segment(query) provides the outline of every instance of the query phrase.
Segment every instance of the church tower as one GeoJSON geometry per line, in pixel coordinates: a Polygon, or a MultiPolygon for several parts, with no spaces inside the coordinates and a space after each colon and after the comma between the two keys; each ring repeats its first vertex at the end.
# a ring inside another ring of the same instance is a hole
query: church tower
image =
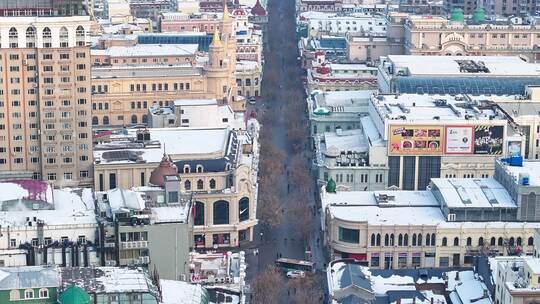
{"type": "Polygon", "coordinates": [[[223,104],[228,102],[227,98],[229,87],[229,78],[230,72],[229,61],[227,58],[226,52],[224,44],[221,40],[219,31],[216,29],[214,33],[212,41],[209,47],[208,56],[208,61],[204,67],[206,74],[208,91],[213,93],[218,102],[223,104]]]}
{"type": "Polygon", "coordinates": [[[231,94],[231,99],[230,101],[231,105],[235,111],[243,111],[245,108],[245,102],[238,98],[238,92],[236,81],[236,38],[234,26],[234,23],[231,17],[226,2],[224,5],[223,15],[221,23],[222,35],[222,39],[225,50],[226,56],[229,63],[228,67],[229,69],[229,82],[231,94]]]}

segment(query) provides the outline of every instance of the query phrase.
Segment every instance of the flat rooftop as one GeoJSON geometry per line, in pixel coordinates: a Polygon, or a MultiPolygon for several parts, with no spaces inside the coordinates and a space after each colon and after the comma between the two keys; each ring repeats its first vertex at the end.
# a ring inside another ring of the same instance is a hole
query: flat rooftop
{"type": "Polygon", "coordinates": [[[437,189],[441,194],[446,205],[451,208],[517,208],[516,204],[510,196],[506,189],[493,178],[454,178],[450,179],[446,178],[431,178],[432,190],[437,189]]]}
{"type": "Polygon", "coordinates": [[[331,110],[331,107],[356,107],[360,105],[358,104],[364,103],[370,99],[373,94],[377,92],[376,90],[359,90],[357,91],[334,91],[326,92],[316,91],[312,92],[312,95],[315,100],[318,107],[324,107],[329,109],[327,110],[331,110]]]}
{"type": "Polygon", "coordinates": [[[124,78],[141,78],[147,77],[158,78],[182,76],[192,76],[194,77],[203,75],[202,67],[196,66],[194,67],[189,64],[183,64],[181,65],[146,65],[124,66],[100,67],[96,66],[92,66],[92,79],[124,78]]]}
{"type": "Polygon", "coordinates": [[[487,97],[480,96],[472,97],[468,95],[434,95],[412,94],[379,94],[372,97],[372,103],[380,117],[392,120],[404,120],[407,122],[433,122],[434,120],[441,121],[468,121],[469,123],[480,120],[492,121],[493,119],[506,120],[506,116],[496,109],[496,105],[487,97]]]}
{"type": "Polygon", "coordinates": [[[104,50],[96,49],[91,49],[91,55],[96,56],[103,55],[101,56],[120,57],[140,57],[163,56],[189,56],[194,55],[198,49],[198,44],[138,44],[133,46],[112,46],[104,50]]]}
{"type": "Polygon", "coordinates": [[[408,55],[390,55],[387,57],[394,66],[394,71],[398,71],[405,68],[407,73],[402,76],[413,75],[436,75],[459,76],[473,77],[478,76],[540,76],[540,64],[528,63],[515,56],[430,56],[408,55]]]}
{"type": "Polygon", "coordinates": [[[325,132],[324,137],[327,149],[336,148],[340,151],[365,152],[368,152],[369,146],[367,140],[363,135],[362,129],[354,129],[352,130],[338,130],[335,132],[325,132]]]}
{"type": "Polygon", "coordinates": [[[111,142],[94,145],[94,159],[107,164],[113,163],[118,164],[136,163],[140,161],[150,163],[159,163],[165,153],[176,159],[182,156],[188,159],[195,157],[202,159],[209,156],[224,155],[230,132],[228,128],[202,129],[174,128],[152,128],[148,130],[150,134],[150,141],[151,145],[144,147],[142,143],[136,144],[137,133],[137,129],[128,129],[127,134],[111,135],[111,142]],[[131,152],[131,156],[125,154],[131,152]]]}
{"type": "Polygon", "coordinates": [[[524,160],[522,166],[511,166],[503,162],[498,161],[509,175],[512,176],[515,182],[519,184],[520,174],[524,175],[528,175],[529,179],[529,185],[532,186],[536,186],[536,187],[540,186],[540,161],[534,161],[524,160]]]}

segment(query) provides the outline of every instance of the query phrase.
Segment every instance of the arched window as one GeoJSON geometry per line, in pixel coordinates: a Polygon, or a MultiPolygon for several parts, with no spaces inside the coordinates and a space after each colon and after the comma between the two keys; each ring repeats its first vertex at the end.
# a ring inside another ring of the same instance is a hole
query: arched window
{"type": "Polygon", "coordinates": [[[375,246],[376,242],[376,238],[375,234],[372,234],[371,237],[371,246],[375,246]]]}
{"type": "Polygon", "coordinates": [[[394,246],[395,242],[395,239],[394,234],[391,234],[390,237],[390,246],[394,246]]]}
{"type": "Polygon", "coordinates": [[[509,243],[507,243],[511,246],[514,246],[515,241],[514,237],[512,237],[509,239],[509,243]]]}
{"type": "Polygon", "coordinates": [[[184,186],[185,190],[191,190],[191,182],[188,180],[187,179],[184,183],[184,186]]]}
{"type": "Polygon", "coordinates": [[[418,246],[422,246],[422,234],[420,234],[422,233],[418,234],[418,236],[417,240],[418,246]]]}
{"type": "Polygon", "coordinates": [[[39,293],[39,297],[42,298],[48,298],[49,296],[49,290],[46,288],[40,288],[39,293]]]}
{"type": "Polygon", "coordinates": [[[416,234],[413,234],[412,237],[412,246],[416,246],[417,244],[417,238],[416,234]]]}
{"type": "Polygon", "coordinates": [[[528,240],[528,246],[533,246],[534,245],[534,241],[533,237],[529,237],[528,240]]]}
{"type": "Polygon", "coordinates": [[[453,242],[453,246],[459,246],[459,238],[457,237],[455,237],[453,242]]]}
{"type": "Polygon", "coordinates": [[[447,246],[447,237],[443,237],[442,240],[441,246],[442,245],[443,246],[447,246]]]}
{"type": "Polygon", "coordinates": [[[408,242],[409,238],[408,239],[408,234],[404,234],[404,238],[403,242],[404,246],[408,246],[408,242]]]}
{"type": "Polygon", "coordinates": [[[491,246],[495,246],[496,244],[496,238],[494,237],[493,236],[490,240],[490,244],[491,246]]]}
{"type": "Polygon", "coordinates": [[[467,246],[471,246],[472,244],[472,238],[470,237],[468,237],[466,243],[467,246]]]}
{"type": "Polygon", "coordinates": [[[204,188],[204,184],[203,180],[199,179],[197,182],[197,188],[198,190],[202,190],[204,188]]]}
{"type": "Polygon", "coordinates": [[[65,48],[69,46],[69,33],[66,27],[62,27],[59,32],[59,37],[60,47],[65,48]]]}
{"type": "Polygon", "coordinates": [[[379,234],[377,234],[376,243],[377,246],[380,246],[381,244],[381,235],[379,234]]]}
{"type": "Polygon", "coordinates": [[[522,246],[522,238],[521,237],[517,237],[516,241],[516,245],[518,246],[522,246]]]}
{"type": "Polygon", "coordinates": [[[209,183],[210,190],[211,189],[215,189],[216,187],[216,181],[213,179],[211,179],[209,183]]]}
{"type": "Polygon", "coordinates": [[[138,119],[137,115],[133,114],[131,117],[131,123],[133,124],[137,124],[138,120],[138,119]]]}
{"type": "Polygon", "coordinates": [[[16,30],[13,26],[9,31],[9,47],[12,48],[17,48],[18,46],[18,35],[17,28],[16,30]]]}
{"type": "Polygon", "coordinates": [[[431,245],[431,241],[430,234],[426,234],[425,243],[426,246],[430,246],[431,245]]]}
{"type": "Polygon", "coordinates": [[[385,238],[384,243],[385,246],[389,246],[389,235],[387,234],[385,234],[385,238]]]}
{"type": "Polygon", "coordinates": [[[143,124],[146,124],[147,122],[147,116],[145,113],[142,117],[142,120],[141,120],[143,124]]]}
{"type": "Polygon", "coordinates": [[[109,118],[108,116],[104,116],[103,119],[103,125],[109,125],[109,118]]]}
{"type": "Polygon", "coordinates": [[[502,237],[499,237],[497,243],[498,246],[503,246],[504,242],[502,237]]]}
{"type": "Polygon", "coordinates": [[[250,215],[249,212],[249,198],[245,197],[239,200],[239,221],[244,221],[248,220],[250,215]]]}
{"type": "Polygon", "coordinates": [[[203,166],[201,165],[197,165],[196,169],[197,173],[203,173],[203,166]]]}
{"type": "Polygon", "coordinates": [[[195,214],[194,225],[196,226],[200,226],[205,225],[205,206],[203,202],[201,202],[197,201],[195,204],[195,214]]]}
{"type": "Polygon", "coordinates": [[[434,246],[436,245],[436,237],[434,233],[432,234],[431,235],[431,245],[434,246]]]}
{"type": "Polygon", "coordinates": [[[33,27],[31,26],[27,28],[26,33],[26,47],[29,48],[33,48],[35,47],[36,39],[36,29],[33,27]]]}
{"type": "Polygon", "coordinates": [[[47,27],[45,27],[42,32],[43,46],[45,48],[51,48],[52,46],[52,37],[51,30],[47,27]]]}
{"type": "Polygon", "coordinates": [[[20,300],[20,294],[19,290],[11,290],[10,293],[10,300],[15,301],[20,300]]]}
{"type": "Polygon", "coordinates": [[[93,116],[92,119],[92,125],[98,125],[99,123],[98,117],[97,116],[93,116]]]}
{"type": "Polygon", "coordinates": [[[85,31],[83,27],[82,26],[78,26],[76,29],[76,42],[77,46],[84,46],[85,44],[85,31]]]}
{"type": "Polygon", "coordinates": [[[404,235],[400,234],[398,236],[398,246],[403,246],[403,236],[404,235]]]}
{"type": "Polygon", "coordinates": [[[229,204],[227,201],[222,200],[214,202],[213,207],[213,225],[229,224],[229,204]]]}
{"type": "Polygon", "coordinates": [[[483,246],[484,245],[484,241],[483,237],[480,237],[478,241],[478,246],[483,246]]]}
{"type": "Polygon", "coordinates": [[[184,173],[185,174],[191,173],[190,172],[190,166],[188,165],[184,165],[184,171],[183,169],[184,173]]]}

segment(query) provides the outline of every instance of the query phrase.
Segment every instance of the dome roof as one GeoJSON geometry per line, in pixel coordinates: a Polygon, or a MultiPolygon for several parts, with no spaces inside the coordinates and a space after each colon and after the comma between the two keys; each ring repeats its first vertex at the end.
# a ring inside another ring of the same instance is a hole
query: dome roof
{"type": "Polygon", "coordinates": [[[150,183],[156,186],[163,187],[165,183],[165,176],[172,176],[177,175],[178,171],[176,166],[172,162],[170,158],[165,154],[164,154],[162,159],[158,167],[151,172],[150,179],[150,183]]]}
{"type": "Polygon", "coordinates": [[[256,3],[251,10],[251,14],[255,16],[265,16],[267,13],[263,6],[261,4],[259,0],[257,0],[256,3]]]}
{"type": "Polygon", "coordinates": [[[326,185],[326,192],[331,193],[335,193],[336,191],[336,185],[335,181],[331,178],[330,178],[326,185]]]}
{"type": "Polygon", "coordinates": [[[485,12],[483,8],[478,8],[474,10],[472,16],[472,21],[475,23],[481,23],[485,21],[486,19],[485,12]]]}
{"type": "Polygon", "coordinates": [[[462,9],[460,8],[454,8],[451,13],[450,20],[450,21],[455,22],[463,22],[464,20],[464,13],[462,9]]]}
{"type": "Polygon", "coordinates": [[[89,304],[91,303],[91,299],[87,292],[81,288],[77,286],[73,285],[71,285],[60,294],[60,303],[63,304],[89,304]]]}

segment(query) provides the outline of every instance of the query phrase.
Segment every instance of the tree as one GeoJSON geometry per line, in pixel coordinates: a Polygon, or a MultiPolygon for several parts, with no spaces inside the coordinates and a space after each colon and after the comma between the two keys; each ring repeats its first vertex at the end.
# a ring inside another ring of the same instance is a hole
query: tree
{"type": "Polygon", "coordinates": [[[281,201],[278,196],[273,192],[264,193],[260,193],[258,203],[257,214],[260,221],[263,226],[272,227],[278,226],[281,222],[283,215],[283,205],[281,201]]]}
{"type": "Polygon", "coordinates": [[[299,235],[304,241],[308,240],[311,233],[316,227],[314,218],[308,202],[308,197],[305,195],[296,195],[288,202],[290,212],[289,215],[295,219],[296,227],[296,231],[299,235]]]}
{"type": "Polygon", "coordinates": [[[253,300],[253,304],[276,304],[281,303],[281,299],[285,290],[286,286],[285,280],[280,270],[273,266],[269,266],[255,278],[252,284],[253,300]]]}
{"type": "Polygon", "coordinates": [[[289,292],[290,296],[290,303],[301,304],[320,303],[321,297],[321,291],[320,287],[322,283],[319,277],[314,274],[306,273],[306,276],[302,278],[297,278],[289,280],[288,285],[289,292]]]}

